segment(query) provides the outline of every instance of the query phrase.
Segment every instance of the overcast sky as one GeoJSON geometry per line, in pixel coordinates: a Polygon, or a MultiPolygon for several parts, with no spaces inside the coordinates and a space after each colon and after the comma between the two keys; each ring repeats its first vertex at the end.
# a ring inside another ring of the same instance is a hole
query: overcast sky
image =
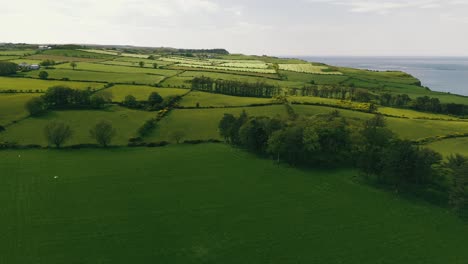
{"type": "Polygon", "coordinates": [[[0,42],[125,44],[144,46],[161,46],[183,48],[225,48],[234,53],[281,55],[377,55],[468,56],[468,0],[291,0],[287,1],[269,0],[88,0],[28,0],[14,1],[0,0],[0,42]]]}

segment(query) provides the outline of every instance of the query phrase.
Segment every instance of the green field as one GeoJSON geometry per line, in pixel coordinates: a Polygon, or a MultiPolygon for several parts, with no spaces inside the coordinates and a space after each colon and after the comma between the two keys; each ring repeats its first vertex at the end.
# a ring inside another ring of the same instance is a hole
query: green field
{"type": "MultiPolygon", "coordinates": [[[[15,90],[21,92],[35,91],[37,90],[45,92],[49,87],[56,86],[67,86],[71,88],[78,89],[85,89],[89,88],[94,89],[99,89],[105,86],[101,83],[85,82],[61,81],[49,80],[42,80],[27,78],[16,78],[0,77],[0,91],[11,90],[15,90]]],[[[37,71],[33,73],[37,74],[37,71]]]]}
{"type": "Polygon", "coordinates": [[[133,95],[136,99],[140,101],[144,101],[148,99],[149,95],[153,92],[157,92],[164,98],[169,96],[173,96],[182,95],[188,92],[188,89],[165,88],[157,88],[148,86],[134,85],[116,85],[112,87],[104,90],[112,93],[113,98],[111,99],[115,102],[122,102],[127,95],[133,95]]]}
{"type": "Polygon", "coordinates": [[[218,126],[219,122],[225,113],[230,113],[238,116],[244,109],[250,116],[268,116],[273,117],[278,115],[284,117],[286,116],[286,108],[282,105],[273,105],[275,106],[239,108],[234,108],[198,109],[173,110],[168,117],[159,122],[155,131],[149,136],[145,140],[149,142],[168,141],[172,142],[174,141],[171,137],[174,132],[184,132],[185,136],[184,137],[185,140],[198,140],[221,139],[218,130],[218,126]]]}
{"type": "Polygon", "coordinates": [[[180,103],[181,106],[186,107],[195,107],[198,102],[200,107],[215,107],[238,106],[245,106],[255,104],[268,104],[273,102],[273,100],[269,98],[263,98],[241,97],[231,96],[219,94],[215,94],[195,91],[193,91],[183,98],[183,99],[180,103]]]}
{"type": "Polygon", "coordinates": [[[0,133],[0,141],[16,142],[21,145],[35,144],[43,146],[48,146],[43,131],[44,127],[51,121],[62,121],[70,125],[73,131],[73,135],[71,139],[66,145],[84,144],[96,142],[89,136],[89,131],[98,121],[105,120],[111,122],[117,132],[116,136],[112,143],[115,145],[126,145],[129,138],[136,136],[137,129],[148,119],[155,117],[155,113],[142,111],[132,110],[120,107],[114,106],[105,110],[82,110],[54,111],[40,117],[29,118],[11,126],[4,132],[0,133]]]}
{"type": "MultiPolygon", "coordinates": [[[[104,72],[99,72],[79,70],[65,69],[52,69],[50,70],[46,70],[49,74],[49,78],[54,79],[58,79],[67,78],[71,80],[82,81],[108,82],[111,83],[132,83],[134,82],[138,84],[154,84],[159,82],[166,77],[159,75],[153,75],[141,73],[134,73],[128,74],[124,73],[104,72]]],[[[39,71],[31,71],[24,74],[24,75],[29,77],[38,78],[39,71]]]]}
{"type": "Polygon", "coordinates": [[[224,145],[201,145],[197,146],[175,146],[152,149],[143,148],[131,149],[62,151],[48,150],[22,150],[0,151],[0,160],[3,172],[0,181],[1,224],[4,228],[0,242],[0,263],[46,263],[51,264],[74,263],[193,263],[357,263],[361,264],[390,263],[408,264],[421,263],[428,264],[437,263],[464,264],[468,258],[465,248],[468,241],[468,226],[447,210],[421,202],[402,199],[397,194],[380,191],[353,181],[357,173],[349,170],[300,170],[276,165],[268,159],[262,159],[224,145]]]}
{"type": "MultiPolygon", "coordinates": [[[[457,133],[468,133],[468,122],[460,121],[432,120],[427,120],[421,119],[421,120],[387,117],[386,119],[388,127],[398,135],[405,139],[416,140],[428,137],[442,136],[457,133]]],[[[338,109],[331,107],[308,105],[293,105],[293,108],[297,114],[306,115],[312,115],[325,113],[329,113],[337,109],[344,117],[353,118],[364,120],[371,118],[374,115],[366,113],[342,109],[338,109]]]]}
{"type": "MultiPolygon", "coordinates": [[[[137,67],[130,67],[113,65],[109,65],[94,63],[89,63],[83,62],[81,63],[77,63],[77,69],[87,71],[111,72],[116,73],[123,73],[127,74],[140,73],[152,74],[166,76],[172,76],[177,74],[181,71],[172,70],[158,69],[153,69],[137,67]]],[[[71,69],[70,65],[66,64],[62,64],[55,67],[58,69],[71,69]]]]}
{"type": "Polygon", "coordinates": [[[24,106],[27,101],[32,98],[40,95],[38,94],[0,94],[0,126],[3,126],[11,122],[19,120],[29,115],[24,106]]]}
{"type": "Polygon", "coordinates": [[[460,154],[466,156],[468,156],[468,138],[454,138],[452,139],[447,139],[439,141],[426,145],[428,147],[440,153],[445,157],[449,156],[453,154],[460,154]]]}

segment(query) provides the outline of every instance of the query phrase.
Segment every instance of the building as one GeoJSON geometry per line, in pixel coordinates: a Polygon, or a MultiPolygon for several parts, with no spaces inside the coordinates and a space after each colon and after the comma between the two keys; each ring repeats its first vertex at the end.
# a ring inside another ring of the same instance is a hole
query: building
{"type": "Polygon", "coordinates": [[[39,70],[40,68],[40,66],[36,64],[32,64],[31,66],[30,64],[28,68],[31,70],[39,70]]]}

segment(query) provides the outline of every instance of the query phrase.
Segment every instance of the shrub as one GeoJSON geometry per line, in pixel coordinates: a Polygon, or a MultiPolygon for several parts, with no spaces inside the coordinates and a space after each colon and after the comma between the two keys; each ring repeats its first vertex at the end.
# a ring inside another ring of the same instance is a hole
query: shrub
{"type": "Polygon", "coordinates": [[[29,112],[31,116],[38,116],[44,113],[46,110],[47,109],[43,98],[41,97],[34,97],[36,98],[31,98],[30,100],[26,102],[25,106],[28,112],[29,112]]]}

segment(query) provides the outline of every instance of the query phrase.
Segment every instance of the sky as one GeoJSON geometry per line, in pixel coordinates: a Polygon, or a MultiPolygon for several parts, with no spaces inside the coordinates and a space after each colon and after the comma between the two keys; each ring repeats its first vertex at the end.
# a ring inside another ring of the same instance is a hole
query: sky
{"type": "Polygon", "coordinates": [[[82,44],[109,44],[185,48],[225,48],[232,53],[264,55],[359,56],[468,56],[468,0],[291,0],[287,1],[271,0],[90,0],[24,0],[18,1],[0,0],[0,42],[47,44],[77,43],[82,44]]]}

